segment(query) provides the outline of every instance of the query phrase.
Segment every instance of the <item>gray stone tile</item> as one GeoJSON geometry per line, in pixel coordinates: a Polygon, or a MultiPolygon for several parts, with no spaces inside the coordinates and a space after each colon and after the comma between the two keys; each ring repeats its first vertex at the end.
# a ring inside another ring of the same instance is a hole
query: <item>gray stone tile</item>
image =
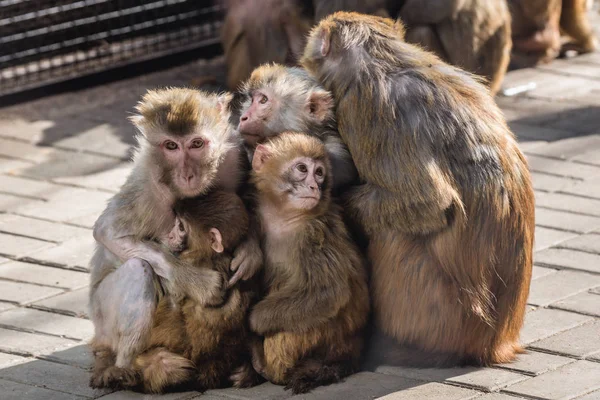
{"type": "Polygon", "coordinates": [[[131,171],[131,163],[123,163],[110,169],[96,172],[82,176],[68,177],[62,177],[54,179],[55,182],[69,184],[94,189],[100,189],[114,192],[118,192],[120,188],[125,182],[131,171]]]}
{"type": "Polygon", "coordinates": [[[42,201],[38,199],[26,198],[19,196],[11,194],[0,193],[0,212],[8,212],[19,206],[23,205],[24,203],[31,204],[37,203],[41,203],[42,201]]]}
{"type": "Polygon", "coordinates": [[[0,137],[16,139],[27,141],[31,143],[39,143],[43,138],[45,130],[50,128],[55,124],[53,121],[47,120],[29,121],[19,118],[13,118],[0,120],[0,137]]]}
{"type": "Polygon", "coordinates": [[[583,358],[600,351],[600,320],[596,320],[545,339],[535,342],[530,345],[533,348],[539,349],[555,353],[583,358]]]}
{"type": "Polygon", "coordinates": [[[30,307],[43,310],[52,311],[56,311],[77,317],[87,317],[88,313],[89,293],[89,287],[84,287],[86,288],[68,292],[33,303],[30,307]]]}
{"type": "Polygon", "coordinates": [[[558,193],[546,193],[536,192],[536,206],[540,206],[548,208],[561,210],[595,216],[600,216],[600,200],[558,193]]]}
{"type": "MultiPolygon", "coordinates": [[[[572,132],[537,125],[522,123],[518,121],[510,121],[509,126],[520,142],[524,140],[523,144],[527,144],[527,140],[542,142],[552,141],[572,136],[572,132]]],[[[528,150],[522,146],[521,146],[524,150],[528,150]]],[[[508,114],[512,114],[509,110],[508,114]]]]}
{"type": "Polygon", "coordinates": [[[522,399],[522,397],[513,396],[502,393],[489,393],[477,398],[479,400],[513,400],[522,399]]]}
{"type": "Polygon", "coordinates": [[[0,156],[0,173],[13,174],[18,172],[33,165],[31,162],[27,162],[22,160],[12,159],[0,156]]]}
{"type": "Polygon", "coordinates": [[[5,302],[4,302],[0,301],[0,312],[16,307],[17,306],[11,303],[5,302]]]}
{"type": "Polygon", "coordinates": [[[533,351],[528,351],[525,353],[519,355],[517,360],[511,363],[497,365],[497,367],[510,370],[533,375],[536,376],[556,369],[570,363],[575,362],[573,359],[561,356],[550,354],[533,351]]]}
{"type": "Polygon", "coordinates": [[[71,400],[86,399],[86,397],[78,396],[46,389],[41,387],[32,386],[6,380],[0,378],[0,390],[3,400],[71,400]]]}
{"type": "Polygon", "coordinates": [[[555,249],[553,248],[544,250],[535,254],[534,258],[535,262],[539,264],[583,271],[587,271],[596,273],[600,273],[600,255],[575,250],[565,249],[555,249]]]}
{"type": "Polygon", "coordinates": [[[77,367],[86,370],[91,370],[93,363],[93,355],[90,347],[86,344],[81,344],[76,346],[63,350],[43,355],[38,355],[38,358],[61,363],[77,367]]]}
{"type": "Polygon", "coordinates": [[[539,309],[526,313],[524,326],[521,331],[521,343],[526,345],[578,326],[592,320],[592,317],[581,315],[560,310],[544,309],[539,309]]]}
{"type": "Polygon", "coordinates": [[[16,261],[12,261],[4,264],[0,264],[0,278],[11,280],[37,284],[41,285],[59,287],[73,290],[87,286],[89,283],[89,277],[87,273],[63,269],[16,261]]]}
{"type": "Polygon", "coordinates": [[[564,270],[553,274],[534,280],[531,285],[529,297],[527,303],[538,306],[546,306],[555,302],[585,291],[593,287],[600,285],[600,275],[593,275],[585,273],[564,270]]]}
{"type": "Polygon", "coordinates": [[[423,399],[434,400],[462,400],[471,399],[478,396],[480,394],[473,390],[439,383],[431,382],[396,392],[379,398],[382,400],[419,400],[423,399]]]}
{"type": "Polygon", "coordinates": [[[0,300],[2,301],[25,304],[46,298],[63,292],[62,289],[47,287],[16,282],[4,281],[0,280],[0,300]]]}
{"type": "Polygon", "coordinates": [[[55,244],[30,238],[8,234],[0,233],[0,254],[16,257],[20,257],[37,251],[55,246],[55,244]]]}
{"type": "Polygon", "coordinates": [[[558,272],[558,270],[550,268],[534,265],[532,269],[532,280],[535,280],[558,272]]]}
{"type": "Polygon", "coordinates": [[[550,63],[541,65],[536,67],[536,69],[543,71],[553,72],[566,75],[597,79],[599,69],[597,65],[584,63],[576,63],[569,60],[554,60],[550,63]]]}
{"type": "Polygon", "coordinates": [[[569,232],[537,226],[535,228],[534,251],[539,251],[558,244],[578,235],[572,232],[569,232]]]}
{"type": "Polygon", "coordinates": [[[0,328],[0,351],[19,354],[32,355],[46,354],[69,348],[79,344],[79,342],[59,337],[25,332],[0,328]]]}
{"type": "Polygon", "coordinates": [[[582,235],[572,239],[566,241],[561,243],[560,247],[564,247],[572,249],[595,253],[600,254],[600,233],[589,233],[591,234],[582,235]]]}
{"type": "Polygon", "coordinates": [[[0,175],[0,186],[2,192],[3,192],[40,199],[47,199],[58,190],[64,188],[58,185],[47,182],[19,177],[6,175],[0,175]]]}
{"type": "Polygon", "coordinates": [[[516,134],[519,141],[519,146],[522,152],[527,152],[530,150],[538,148],[543,147],[549,143],[545,140],[542,140],[530,139],[521,135],[518,134],[520,133],[514,132],[516,134]]]}
{"type": "Polygon", "coordinates": [[[600,391],[595,391],[593,392],[588,394],[581,397],[578,397],[577,400],[600,400],[600,391]]]}
{"type": "Polygon", "coordinates": [[[537,172],[531,172],[532,183],[535,190],[539,190],[547,192],[556,192],[572,186],[583,181],[581,180],[565,177],[553,175],[537,172]]]}
{"type": "Polygon", "coordinates": [[[94,251],[96,244],[92,235],[90,234],[64,242],[60,245],[31,254],[26,258],[36,261],[53,265],[59,265],[71,267],[83,270],[89,270],[88,265],[94,251]]]}
{"type": "Polygon", "coordinates": [[[43,240],[57,242],[62,242],[71,238],[86,235],[91,235],[91,230],[63,224],[50,222],[42,220],[14,215],[5,214],[0,216],[0,231],[8,233],[21,235],[43,240]]]}
{"type": "Polygon", "coordinates": [[[205,395],[222,396],[227,398],[242,399],[286,399],[292,396],[291,391],[285,391],[282,386],[275,385],[268,382],[251,388],[245,389],[239,389],[231,388],[207,391],[206,393],[199,397],[199,399],[203,398],[205,395]]]}
{"type": "Polygon", "coordinates": [[[96,390],[89,387],[89,373],[81,369],[62,364],[54,363],[42,360],[35,361],[0,370],[0,378],[25,384],[41,386],[50,389],[66,393],[88,397],[97,397],[109,391],[103,390],[96,390]]]}
{"type": "Polygon", "coordinates": [[[79,188],[71,187],[66,188],[52,195],[48,201],[44,203],[19,207],[13,211],[17,214],[34,217],[44,216],[44,219],[60,222],[70,222],[75,219],[87,216],[94,213],[100,214],[106,206],[107,202],[113,195],[110,193],[79,188]]]}
{"type": "Polygon", "coordinates": [[[600,178],[595,178],[593,179],[586,179],[585,181],[581,181],[573,182],[573,184],[560,188],[558,191],[569,194],[574,194],[579,196],[588,197],[596,199],[600,199],[600,178]]]}
{"type": "Polygon", "coordinates": [[[535,213],[535,219],[536,225],[549,228],[571,231],[579,233],[586,233],[600,227],[600,217],[594,217],[585,215],[575,214],[569,212],[553,210],[542,208],[536,208],[535,213]]]}
{"type": "Polygon", "coordinates": [[[589,293],[597,295],[600,295],[600,287],[595,287],[597,288],[590,289],[589,293]]]}
{"type": "Polygon", "coordinates": [[[600,296],[588,292],[584,292],[553,303],[550,307],[570,311],[593,316],[600,317],[600,296]]]}
{"type": "Polygon", "coordinates": [[[13,365],[20,364],[26,362],[35,360],[32,358],[28,358],[17,355],[4,353],[0,353],[0,369],[3,369],[9,367],[13,365]]]}
{"type": "MultiPolygon", "coordinates": [[[[104,123],[89,128],[72,136],[57,141],[52,145],[55,147],[101,154],[111,157],[118,157],[127,160],[130,156],[131,145],[123,141],[121,136],[117,132],[119,128],[108,123],[104,123]]],[[[130,128],[133,137],[135,130],[132,124],[130,128]]]]}
{"type": "Polygon", "coordinates": [[[596,148],[582,153],[577,155],[572,158],[573,161],[575,161],[583,163],[596,165],[600,166],[600,149],[596,148]]]}
{"type": "Polygon", "coordinates": [[[600,363],[595,363],[587,361],[579,361],[565,366],[557,370],[538,376],[517,384],[505,389],[506,392],[530,397],[547,399],[551,400],[566,399],[571,399],[581,395],[586,394],[596,389],[600,388],[600,363]]]}
{"type": "Polygon", "coordinates": [[[551,158],[528,154],[526,158],[528,159],[529,166],[532,171],[546,173],[565,177],[583,179],[594,177],[600,174],[599,167],[575,163],[555,159],[551,158]]]}
{"type": "Polygon", "coordinates": [[[162,395],[151,395],[133,392],[131,391],[117,391],[101,397],[99,398],[103,400],[181,400],[194,398],[210,400],[223,400],[228,398],[215,395],[203,393],[205,394],[202,394],[195,392],[171,393],[162,395]],[[195,396],[197,393],[198,397],[195,396]]]}
{"type": "Polygon", "coordinates": [[[92,322],[88,320],[27,308],[18,308],[6,311],[0,314],[0,325],[7,327],[14,327],[29,331],[46,333],[73,339],[82,340],[92,339],[94,328],[92,322]]]}
{"type": "Polygon", "coordinates": [[[571,137],[555,141],[545,146],[532,148],[527,152],[530,154],[551,157],[565,160],[569,160],[581,155],[595,148],[600,148],[600,135],[584,135],[586,136],[571,137]]]}

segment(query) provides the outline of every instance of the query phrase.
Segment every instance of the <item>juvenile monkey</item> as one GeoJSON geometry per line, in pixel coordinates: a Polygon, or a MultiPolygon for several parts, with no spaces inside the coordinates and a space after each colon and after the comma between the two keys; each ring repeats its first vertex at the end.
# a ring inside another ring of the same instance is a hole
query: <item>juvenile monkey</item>
{"type": "MultiPolygon", "coordinates": [[[[227,283],[221,273],[213,270],[192,268],[179,262],[168,250],[163,248],[158,242],[173,226],[175,219],[173,207],[177,200],[202,195],[215,188],[231,191],[236,190],[241,177],[240,163],[242,150],[240,140],[228,123],[228,95],[219,96],[191,90],[174,88],[147,92],[136,109],[140,114],[130,118],[140,131],[132,172],[119,193],[114,196],[94,226],[94,236],[98,245],[91,261],[90,315],[95,327],[95,335],[91,345],[97,360],[90,383],[94,388],[130,384],[135,381],[135,373],[132,368],[133,357],[145,347],[153,322],[153,315],[162,289],[174,296],[187,296],[202,304],[221,304],[227,283]]],[[[251,237],[238,246],[231,268],[237,270],[230,283],[250,275],[262,265],[262,255],[257,238],[251,237]]]]}
{"type": "Polygon", "coordinates": [[[363,342],[362,335],[369,309],[369,301],[364,264],[341,219],[339,207],[330,201],[330,167],[324,145],[314,137],[297,133],[285,133],[256,148],[252,163],[253,173],[251,178],[257,189],[258,211],[264,230],[263,247],[265,256],[264,279],[265,298],[253,307],[249,318],[251,330],[265,338],[253,347],[253,364],[258,372],[273,383],[285,385],[295,393],[306,392],[317,386],[337,382],[357,370],[363,342]]]}
{"type": "Polygon", "coordinates": [[[469,73],[445,63],[433,55],[404,41],[398,24],[388,19],[349,13],[336,13],[322,21],[310,34],[302,63],[334,96],[340,135],[347,145],[358,170],[361,181],[349,194],[348,211],[367,233],[370,240],[368,254],[372,267],[370,284],[376,326],[408,348],[403,363],[445,365],[466,363],[486,365],[511,361],[521,349],[518,340],[523,321],[531,274],[534,227],[534,197],[526,161],[488,90],[469,73]],[[412,357],[409,348],[416,348],[418,356],[412,357]]]}
{"type": "Polygon", "coordinates": [[[307,132],[324,142],[332,165],[329,179],[333,179],[332,187],[336,191],[354,182],[357,176],[357,172],[347,148],[337,133],[333,110],[334,102],[330,92],[325,89],[303,69],[275,64],[261,66],[254,70],[240,90],[243,98],[238,125],[238,130],[244,140],[251,160],[255,146],[286,131],[297,132],[307,132]]]}
{"type": "MultiPolygon", "coordinates": [[[[249,386],[258,382],[258,376],[252,370],[249,344],[249,333],[246,321],[247,312],[256,291],[251,283],[241,282],[229,290],[223,304],[216,306],[208,306],[188,297],[174,304],[172,298],[166,296],[159,302],[147,350],[135,359],[134,366],[140,381],[136,384],[145,392],[160,393],[167,389],[183,385],[201,390],[217,388],[231,385],[230,376],[236,370],[245,372],[245,380],[237,380],[233,383],[239,387],[249,386]]],[[[178,201],[175,206],[177,221],[165,242],[172,252],[180,252],[179,261],[198,270],[213,270],[223,275],[223,279],[228,280],[230,273],[229,267],[232,257],[232,251],[246,235],[249,227],[249,219],[242,200],[235,194],[217,190],[200,199],[186,199],[178,201]]]]}

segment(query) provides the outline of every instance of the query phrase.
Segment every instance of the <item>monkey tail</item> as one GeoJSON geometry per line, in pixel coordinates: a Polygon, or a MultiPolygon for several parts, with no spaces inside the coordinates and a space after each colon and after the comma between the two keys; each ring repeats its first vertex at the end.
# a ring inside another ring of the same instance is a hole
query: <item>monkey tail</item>
{"type": "Polygon", "coordinates": [[[328,363],[322,360],[310,359],[304,359],[287,374],[285,390],[291,389],[294,394],[306,393],[319,386],[327,385],[341,381],[344,378],[356,372],[358,369],[354,362],[350,361],[344,361],[328,363]]]}
{"type": "Polygon", "coordinates": [[[135,369],[138,371],[141,378],[141,389],[147,393],[162,393],[167,389],[175,389],[184,385],[192,381],[196,374],[196,370],[193,362],[177,354],[171,352],[163,348],[155,348],[144,353],[138,356],[135,361],[135,369]]]}

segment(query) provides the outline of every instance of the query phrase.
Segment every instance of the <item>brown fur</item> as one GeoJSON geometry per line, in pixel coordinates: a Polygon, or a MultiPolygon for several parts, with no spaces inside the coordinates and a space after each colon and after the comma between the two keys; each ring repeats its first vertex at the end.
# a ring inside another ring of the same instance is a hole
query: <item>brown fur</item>
{"type": "Polygon", "coordinates": [[[447,62],[484,77],[489,83],[490,90],[494,95],[499,89],[510,61],[511,37],[510,15],[505,0],[448,0],[444,1],[434,0],[406,0],[399,16],[407,26],[406,40],[411,43],[418,44],[435,53],[447,62]]]}
{"type": "Polygon", "coordinates": [[[534,227],[534,198],[527,164],[500,111],[487,91],[471,74],[446,64],[434,56],[404,41],[392,21],[350,13],[338,13],[322,21],[311,33],[302,63],[334,94],[340,134],[348,146],[363,183],[349,195],[348,210],[370,237],[369,256],[372,265],[371,290],[376,325],[402,344],[430,353],[450,355],[453,363],[470,363],[486,365],[511,361],[521,349],[517,340],[523,321],[531,276],[534,227]],[[355,61],[370,59],[364,64],[355,61]]]}
{"type": "MultiPolygon", "coordinates": [[[[187,297],[175,305],[172,298],[165,297],[159,302],[149,342],[149,349],[135,359],[135,368],[139,375],[142,391],[152,393],[160,393],[170,388],[185,385],[200,390],[212,389],[231,385],[229,378],[235,369],[250,364],[249,339],[246,321],[246,314],[255,293],[252,283],[243,282],[229,290],[224,303],[218,306],[205,306],[187,297]]],[[[196,268],[205,268],[217,271],[227,280],[232,249],[247,235],[249,219],[243,203],[237,195],[225,192],[215,192],[199,201],[195,199],[180,201],[176,206],[176,213],[186,228],[188,236],[187,249],[179,255],[181,261],[196,268]],[[215,253],[206,237],[210,228],[218,229],[223,239],[224,253],[215,253]]]]}
{"type": "Polygon", "coordinates": [[[298,157],[305,157],[328,164],[324,145],[316,139],[302,134],[284,133],[264,145],[270,155],[260,170],[254,170],[252,179],[256,186],[259,209],[265,233],[263,244],[266,257],[264,280],[266,297],[253,308],[250,318],[251,328],[265,338],[254,347],[253,363],[260,373],[273,383],[284,384],[296,393],[305,392],[316,386],[335,382],[356,371],[363,343],[362,334],[369,308],[368,292],[363,262],[341,219],[339,207],[330,202],[329,181],[325,178],[320,202],[311,210],[298,213],[285,211],[288,202],[276,192],[275,188],[287,185],[285,165],[298,157]]]}

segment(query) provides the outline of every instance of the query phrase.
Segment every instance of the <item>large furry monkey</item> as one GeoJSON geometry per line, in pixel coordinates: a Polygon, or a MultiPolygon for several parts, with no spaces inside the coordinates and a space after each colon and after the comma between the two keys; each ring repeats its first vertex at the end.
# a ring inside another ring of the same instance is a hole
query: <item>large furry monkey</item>
{"type": "MultiPolygon", "coordinates": [[[[240,159],[242,152],[240,140],[228,123],[228,95],[219,96],[186,89],[167,89],[148,92],[137,107],[139,114],[131,118],[141,132],[132,172],[118,194],[113,197],[95,225],[94,236],[98,243],[96,251],[91,261],[90,315],[95,327],[95,334],[92,344],[98,367],[104,365],[106,360],[114,359],[113,365],[95,369],[90,383],[96,387],[105,387],[135,380],[131,367],[132,357],[142,349],[148,336],[161,287],[173,296],[189,296],[201,304],[216,304],[221,303],[227,284],[219,272],[207,269],[196,269],[178,263],[177,259],[157,242],[170,231],[175,221],[173,206],[177,200],[203,194],[214,188],[235,191],[241,178],[240,159]]],[[[257,240],[253,237],[238,246],[232,268],[237,270],[232,280],[250,275],[262,265],[262,254],[257,240]]]]}
{"type": "Polygon", "coordinates": [[[325,147],[318,139],[299,133],[285,133],[262,145],[258,145],[252,162],[253,172],[252,179],[257,188],[258,211],[264,230],[263,248],[265,255],[264,282],[266,297],[254,306],[249,317],[251,330],[264,337],[264,341],[257,342],[252,355],[255,369],[271,382],[285,385],[296,393],[306,392],[317,386],[336,382],[357,370],[363,343],[362,335],[369,309],[369,298],[364,263],[341,218],[341,209],[330,200],[330,168],[325,147]]]}
{"type": "Polygon", "coordinates": [[[385,333],[405,345],[404,363],[442,365],[468,363],[486,365],[511,361],[520,350],[519,332],[523,322],[531,275],[534,226],[534,197],[527,165],[514,137],[489,92],[473,75],[443,62],[435,56],[404,41],[399,24],[387,19],[350,13],[336,13],[324,20],[311,32],[302,62],[334,95],[339,131],[355,162],[362,183],[352,192],[348,210],[370,236],[369,256],[372,267],[371,293],[376,324],[385,333]]]}
{"type": "Polygon", "coordinates": [[[433,51],[445,61],[486,78],[493,95],[499,90],[509,63],[511,47],[511,23],[510,14],[505,0],[405,0],[399,16],[407,26],[406,41],[423,46],[428,50],[433,51]]]}

